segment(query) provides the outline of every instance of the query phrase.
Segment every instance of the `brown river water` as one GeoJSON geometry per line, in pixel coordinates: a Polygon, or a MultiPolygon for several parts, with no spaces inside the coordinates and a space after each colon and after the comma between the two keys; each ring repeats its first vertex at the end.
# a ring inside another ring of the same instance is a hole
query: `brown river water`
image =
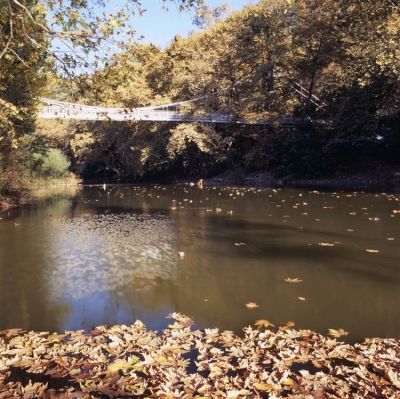
{"type": "Polygon", "coordinates": [[[276,327],[292,320],[297,328],[312,329],[324,334],[331,328],[349,331],[347,342],[361,341],[367,337],[400,337],[400,193],[328,192],[297,189],[222,187],[200,187],[180,186],[115,186],[67,187],[54,189],[35,206],[0,212],[0,330],[20,327],[28,330],[58,332],[80,329],[88,330],[98,325],[131,324],[139,318],[150,329],[161,331],[172,321],[164,318],[173,311],[193,317],[196,328],[215,327],[236,332],[260,319],[270,320],[276,327]],[[303,280],[297,283],[285,282],[287,278],[303,280]],[[250,302],[257,304],[255,308],[245,307],[250,302]]]}

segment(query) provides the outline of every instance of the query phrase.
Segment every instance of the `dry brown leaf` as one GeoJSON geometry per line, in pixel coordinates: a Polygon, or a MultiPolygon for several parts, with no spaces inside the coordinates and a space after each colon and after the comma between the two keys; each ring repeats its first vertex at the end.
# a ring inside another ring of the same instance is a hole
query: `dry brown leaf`
{"type": "Polygon", "coordinates": [[[286,324],[280,327],[279,328],[280,331],[284,331],[296,325],[295,324],[295,323],[291,321],[286,322],[288,323],[284,323],[286,324]]]}
{"type": "Polygon", "coordinates": [[[262,320],[257,320],[255,323],[256,327],[257,325],[260,330],[261,327],[265,327],[266,328],[270,326],[275,327],[275,325],[271,323],[267,320],[261,319],[262,320]]]}
{"type": "Polygon", "coordinates": [[[341,336],[345,335],[345,336],[349,334],[349,332],[345,331],[346,330],[340,328],[340,329],[337,330],[333,329],[329,329],[329,333],[328,334],[337,338],[339,338],[341,336]]]}
{"type": "Polygon", "coordinates": [[[304,281],[299,279],[300,278],[286,278],[284,281],[291,283],[298,283],[304,281]]]}
{"type": "Polygon", "coordinates": [[[281,386],[279,385],[274,385],[262,383],[256,383],[254,387],[259,390],[265,391],[268,392],[273,392],[273,391],[281,389],[281,386]]]}

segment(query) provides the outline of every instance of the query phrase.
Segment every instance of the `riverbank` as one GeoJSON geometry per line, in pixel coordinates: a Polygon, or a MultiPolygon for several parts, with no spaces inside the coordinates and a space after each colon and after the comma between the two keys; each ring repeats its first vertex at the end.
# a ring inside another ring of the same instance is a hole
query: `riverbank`
{"type": "MultiPolygon", "coordinates": [[[[241,338],[228,331],[219,332],[217,328],[191,331],[192,319],[174,312],[170,317],[171,323],[160,336],[154,331],[150,331],[138,320],[131,326],[97,327],[86,334],[82,331],[70,331],[60,334],[25,332],[19,329],[0,331],[0,398],[120,398],[124,397],[183,398],[279,398],[283,397],[296,399],[361,398],[400,398],[400,370],[398,364],[400,353],[400,340],[373,338],[359,344],[349,345],[309,330],[293,330],[293,323],[289,322],[277,329],[266,320],[260,320],[255,323],[258,328],[244,327],[245,337],[241,338]]],[[[346,332],[342,330],[330,330],[331,334],[338,337],[346,332]]]]}
{"type": "Polygon", "coordinates": [[[0,197],[0,212],[11,208],[35,204],[38,198],[42,198],[46,190],[55,186],[63,186],[76,185],[83,182],[73,174],[70,173],[63,177],[56,179],[39,179],[31,183],[31,187],[27,188],[22,188],[11,190],[4,190],[4,193],[0,197]]]}
{"type": "MultiPolygon", "coordinates": [[[[352,174],[343,174],[321,179],[295,179],[290,177],[280,178],[275,178],[272,172],[260,171],[247,173],[228,170],[218,175],[211,178],[202,178],[203,186],[228,185],[261,186],[286,187],[306,187],[329,188],[346,188],[354,190],[400,191],[400,168],[386,168],[376,172],[376,171],[369,173],[364,172],[352,174]]],[[[15,192],[7,196],[0,197],[0,211],[18,206],[31,205],[35,203],[38,197],[38,193],[51,187],[84,184],[103,184],[105,179],[90,181],[86,182],[71,173],[66,178],[41,181],[40,183],[35,183],[35,189],[15,192]]],[[[201,179],[198,177],[190,177],[174,181],[174,183],[196,183],[201,179]]],[[[117,184],[124,184],[124,182],[107,180],[106,183],[110,185],[117,184]]],[[[146,183],[145,181],[140,181],[140,185],[146,183]]],[[[166,181],[165,184],[170,184],[170,181],[166,181]]]]}
{"type": "MultiPolygon", "coordinates": [[[[263,172],[263,171],[247,173],[238,173],[234,171],[227,171],[215,177],[203,180],[203,185],[226,185],[237,184],[251,186],[291,186],[306,187],[310,186],[329,187],[338,187],[359,189],[368,188],[374,188],[383,189],[390,188],[396,190],[400,190],[400,168],[388,168],[377,172],[373,172],[369,173],[365,172],[340,174],[334,175],[330,177],[314,179],[296,178],[292,178],[289,176],[282,178],[275,178],[272,172],[263,172]]],[[[186,179],[185,181],[194,180],[186,179]]]]}

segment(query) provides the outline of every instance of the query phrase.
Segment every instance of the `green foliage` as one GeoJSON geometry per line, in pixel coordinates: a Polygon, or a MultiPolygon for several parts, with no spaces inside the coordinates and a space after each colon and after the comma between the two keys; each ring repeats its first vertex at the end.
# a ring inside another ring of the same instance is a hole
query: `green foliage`
{"type": "Polygon", "coordinates": [[[42,162],[40,166],[40,173],[46,178],[59,178],[66,174],[70,166],[70,162],[64,154],[59,150],[54,148],[50,148],[47,154],[42,158],[42,162]]]}

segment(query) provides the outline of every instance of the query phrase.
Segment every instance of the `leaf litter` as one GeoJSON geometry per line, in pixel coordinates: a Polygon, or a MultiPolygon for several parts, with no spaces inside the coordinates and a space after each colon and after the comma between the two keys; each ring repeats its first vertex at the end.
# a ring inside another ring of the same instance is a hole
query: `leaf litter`
{"type": "MultiPolygon", "coordinates": [[[[191,330],[192,318],[176,313],[167,316],[175,321],[159,336],[156,331],[148,331],[143,323],[139,321],[130,326],[97,327],[88,333],[81,331],[69,331],[62,335],[30,332],[15,329],[0,331],[0,398],[131,398],[265,398],[343,398],[394,398],[400,396],[400,369],[397,362],[400,357],[400,340],[372,338],[352,346],[309,330],[293,330],[294,322],[289,322],[275,332],[270,329],[274,325],[266,320],[258,320],[255,324],[259,328],[245,327],[243,339],[230,331],[221,332],[217,329],[191,330]],[[22,348],[26,349],[23,355],[15,351],[22,348]]],[[[328,331],[335,337],[348,334],[342,329],[328,331]]]]}

